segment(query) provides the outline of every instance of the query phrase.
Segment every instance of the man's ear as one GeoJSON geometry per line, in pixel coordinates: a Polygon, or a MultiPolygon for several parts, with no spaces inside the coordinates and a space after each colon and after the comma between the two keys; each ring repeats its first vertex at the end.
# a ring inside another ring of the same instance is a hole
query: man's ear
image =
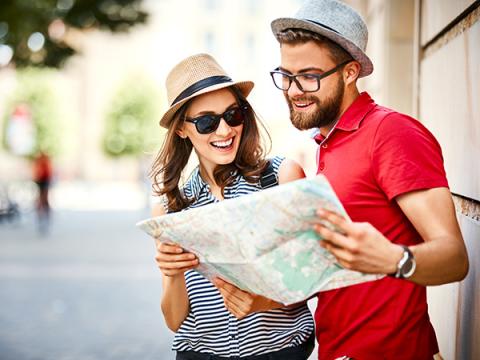
{"type": "Polygon", "coordinates": [[[358,79],[360,71],[361,71],[361,66],[357,61],[353,61],[345,65],[345,66],[343,74],[344,74],[344,79],[345,85],[348,85],[354,82],[358,79]]]}

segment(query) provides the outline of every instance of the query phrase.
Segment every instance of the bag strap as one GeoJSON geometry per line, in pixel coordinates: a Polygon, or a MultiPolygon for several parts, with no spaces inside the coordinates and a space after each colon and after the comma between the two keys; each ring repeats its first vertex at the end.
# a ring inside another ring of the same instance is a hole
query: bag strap
{"type": "Polygon", "coordinates": [[[278,184],[278,178],[274,168],[271,160],[266,160],[268,161],[268,165],[266,169],[262,172],[260,180],[260,184],[262,189],[264,189],[272,187],[278,184]]]}

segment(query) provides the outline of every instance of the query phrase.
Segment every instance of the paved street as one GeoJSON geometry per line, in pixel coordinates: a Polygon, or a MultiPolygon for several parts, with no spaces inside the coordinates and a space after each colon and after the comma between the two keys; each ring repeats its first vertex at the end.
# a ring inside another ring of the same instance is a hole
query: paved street
{"type": "Polygon", "coordinates": [[[161,291],[161,278],[153,260],[154,252],[153,241],[134,226],[135,222],[148,216],[147,211],[77,211],[57,210],[53,215],[52,227],[48,236],[40,237],[37,233],[32,215],[28,215],[18,224],[0,223],[0,360],[29,360],[152,359],[169,360],[175,358],[169,350],[173,334],[165,327],[158,303],[161,291]]]}

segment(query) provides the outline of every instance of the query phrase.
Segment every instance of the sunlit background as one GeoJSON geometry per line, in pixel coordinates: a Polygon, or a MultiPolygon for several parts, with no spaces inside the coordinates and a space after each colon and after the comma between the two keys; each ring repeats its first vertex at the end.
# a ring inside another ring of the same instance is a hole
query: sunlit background
{"type": "MultiPolygon", "coordinates": [[[[179,61],[185,57],[200,52],[212,53],[235,79],[254,79],[257,85],[251,96],[252,103],[267,125],[274,140],[272,154],[281,153],[296,158],[314,173],[314,157],[305,156],[307,141],[295,141],[309,136],[293,129],[289,123],[287,109],[280,92],[273,87],[268,72],[278,65],[278,46],[269,29],[271,19],[294,11],[302,1],[197,1],[183,2],[164,0],[153,0],[140,3],[148,16],[145,23],[133,25],[127,33],[102,31],[88,27],[84,30],[70,29],[60,20],[55,20],[48,28],[48,36],[59,36],[79,54],[64,60],[59,69],[20,69],[7,65],[0,74],[1,108],[3,114],[5,151],[0,154],[2,166],[2,181],[29,180],[30,173],[28,156],[22,161],[19,156],[32,154],[40,148],[52,154],[55,168],[55,185],[52,189],[52,205],[57,208],[114,209],[138,209],[145,205],[144,187],[145,173],[161,143],[163,134],[158,125],[158,120],[167,107],[164,83],[166,73],[179,61]],[[125,187],[123,196],[117,196],[120,184],[125,187]],[[21,103],[27,107],[23,113],[17,109],[21,103]],[[95,196],[85,196],[86,191],[95,196]]],[[[28,39],[27,45],[31,52],[30,59],[34,66],[36,58],[43,62],[45,37],[41,32],[35,32],[28,39]]],[[[112,1],[91,1],[92,6],[116,15],[111,8],[119,5],[112,1]]],[[[11,48],[3,44],[8,51],[0,51],[0,63],[7,63],[12,54],[11,48]]],[[[74,1],[57,1],[57,9],[75,5],[74,1]]]]}
{"type": "MultiPolygon", "coordinates": [[[[280,91],[273,86],[268,72],[279,65],[279,49],[269,27],[274,18],[293,15],[304,0],[6,0],[0,6],[0,359],[174,359],[169,349],[174,335],[165,327],[159,308],[161,277],[155,265],[153,241],[134,227],[136,222],[150,215],[151,191],[147,173],[164,135],[157,122],[167,107],[164,83],[167,72],[184,57],[201,52],[212,53],[235,80],[253,80],[256,85],[249,99],[269,130],[272,140],[271,156],[280,154],[297,160],[311,177],[315,174],[315,145],[307,132],[299,132],[290,125],[287,107],[280,91]],[[40,151],[49,155],[54,173],[49,197],[52,208],[48,226],[39,222],[35,212],[38,190],[33,180],[34,160],[40,151]]],[[[419,118],[433,131],[443,147],[446,167],[473,268],[463,283],[429,289],[430,312],[440,343],[441,352],[446,359],[480,359],[480,308],[478,272],[480,253],[480,169],[480,117],[478,80],[480,76],[480,0],[349,0],[350,4],[364,16],[371,32],[367,51],[375,66],[374,75],[360,81],[360,89],[367,90],[380,103],[419,118]]]]}

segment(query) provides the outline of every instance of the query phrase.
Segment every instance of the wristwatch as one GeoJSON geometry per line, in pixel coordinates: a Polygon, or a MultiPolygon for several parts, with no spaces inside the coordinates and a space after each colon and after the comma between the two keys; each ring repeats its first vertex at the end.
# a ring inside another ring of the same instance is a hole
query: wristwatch
{"type": "Polygon", "coordinates": [[[416,267],[416,262],[412,252],[407,246],[400,245],[403,249],[403,255],[397,265],[397,271],[390,276],[401,279],[406,279],[410,277],[414,274],[416,267]]]}

